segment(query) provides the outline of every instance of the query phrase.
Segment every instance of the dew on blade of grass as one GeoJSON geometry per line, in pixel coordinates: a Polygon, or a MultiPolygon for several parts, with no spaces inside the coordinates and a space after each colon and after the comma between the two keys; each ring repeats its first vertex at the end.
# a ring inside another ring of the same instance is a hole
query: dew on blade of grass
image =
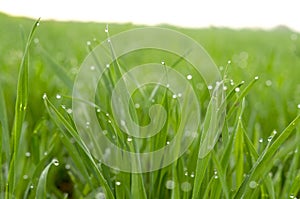
{"type": "Polygon", "coordinates": [[[59,161],[57,159],[53,159],[52,162],[55,166],[59,166],[59,161]]]}
{"type": "Polygon", "coordinates": [[[89,41],[88,40],[86,44],[89,46],[91,45],[91,42],[89,41]]]}
{"type": "Polygon", "coordinates": [[[39,39],[37,38],[35,38],[34,41],[35,44],[38,44],[39,43],[39,39]]]}
{"type": "Polygon", "coordinates": [[[175,95],[174,93],[172,96],[173,99],[176,99],[177,97],[176,93],[175,95]]]}
{"type": "Polygon", "coordinates": [[[274,134],[272,135],[276,135],[277,134],[277,130],[275,128],[272,133],[274,134]]]}
{"type": "Polygon", "coordinates": [[[92,71],[95,70],[95,66],[90,66],[90,68],[92,71]]]}
{"type": "Polygon", "coordinates": [[[223,86],[223,90],[226,91],[228,89],[227,86],[223,86]]]}
{"type": "Polygon", "coordinates": [[[42,97],[43,100],[47,99],[47,94],[45,92],[42,97]]]}
{"type": "Polygon", "coordinates": [[[179,98],[182,97],[182,93],[178,93],[177,95],[179,98]]]}
{"type": "Polygon", "coordinates": [[[72,167],[68,164],[66,164],[65,167],[66,170],[68,170],[72,167]]]}
{"type": "Polygon", "coordinates": [[[298,103],[297,108],[300,109],[300,104],[299,105],[298,103]]]}
{"type": "Polygon", "coordinates": [[[30,189],[33,189],[35,187],[32,185],[31,184],[30,189]]]}
{"type": "Polygon", "coordinates": [[[56,99],[61,99],[63,97],[59,94],[56,94],[56,99]]]}
{"type": "Polygon", "coordinates": [[[229,61],[226,63],[231,64],[231,60],[227,60],[229,61]]]}
{"type": "Polygon", "coordinates": [[[108,117],[109,117],[109,113],[104,114],[108,117]]]}
{"type": "Polygon", "coordinates": [[[166,185],[165,185],[167,189],[174,189],[175,187],[175,182],[172,180],[167,180],[166,183],[166,185]]]}
{"type": "Polygon", "coordinates": [[[169,145],[170,143],[170,141],[167,141],[166,144],[169,145]]]}
{"type": "Polygon", "coordinates": [[[107,34],[109,31],[108,24],[106,24],[105,31],[107,34]]]}
{"type": "Polygon", "coordinates": [[[108,120],[108,123],[111,123],[111,120],[108,120]]]}
{"type": "Polygon", "coordinates": [[[273,138],[273,136],[269,136],[267,140],[269,141],[267,142],[271,142],[273,138]]]}
{"type": "Polygon", "coordinates": [[[44,156],[47,156],[48,154],[47,150],[45,153],[44,151],[44,156]]]}
{"type": "Polygon", "coordinates": [[[260,138],[259,141],[259,143],[262,143],[263,142],[263,138],[260,138]]]}
{"type": "Polygon", "coordinates": [[[271,80],[267,80],[265,83],[265,85],[269,87],[272,86],[272,81],[271,80]]]}
{"type": "Polygon", "coordinates": [[[181,185],[181,189],[183,192],[187,192],[191,191],[192,187],[191,183],[190,183],[186,181],[187,182],[183,182],[181,185]]]}
{"type": "Polygon", "coordinates": [[[121,126],[126,126],[126,122],[123,120],[120,121],[121,126]]]}
{"type": "Polygon", "coordinates": [[[99,108],[96,110],[99,114],[101,111],[101,109],[99,108]]]}
{"type": "Polygon", "coordinates": [[[189,80],[193,79],[192,78],[192,75],[189,74],[189,76],[188,74],[186,78],[189,80]]]}
{"type": "Polygon", "coordinates": [[[26,180],[28,179],[28,175],[24,174],[26,175],[23,175],[23,179],[26,180]]]}
{"type": "Polygon", "coordinates": [[[40,22],[38,22],[37,21],[36,26],[40,26],[40,22]]]}
{"type": "Polygon", "coordinates": [[[194,171],[193,173],[192,171],[190,177],[193,178],[195,177],[194,171]]]}
{"type": "Polygon", "coordinates": [[[72,114],[72,109],[69,108],[65,111],[69,114],[72,114]]]}
{"type": "Polygon", "coordinates": [[[132,141],[132,137],[128,137],[127,140],[129,142],[131,142],[132,141]]]}
{"type": "Polygon", "coordinates": [[[257,186],[258,185],[256,181],[252,181],[249,183],[249,187],[252,189],[255,189],[257,186]]]}
{"type": "Polygon", "coordinates": [[[169,88],[170,86],[170,84],[166,84],[166,87],[169,88]]]}
{"type": "Polygon", "coordinates": [[[165,65],[165,62],[163,61],[160,62],[162,63],[160,64],[165,65]]]}
{"type": "Polygon", "coordinates": [[[187,176],[188,176],[188,171],[185,171],[184,175],[187,176]]]}
{"type": "Polygon", "coordinates": [[[110,64],[106,64],[106,68],[109,68],[110,66],[110,64]]]}
{"type": "Polygon", "coordinates": [[[255,76],[255,80],[258,80],[259,78],[259,76],[255,76]]]}
{"type": "Polygon", "coordinates": [[[100,192],[95,195],[95,199],[105,199],[106,197],[104,193],[102,192],[100,192]]]}
{"type": "Polygon", "coordinates": [[[140,108],[140,104],[136,103],[135,106],[136,109],[140,108]]]}
{"type": "Polygon", "coordinates": [[[208,85],[208,90],[212,90],[213,88],[213,86],[212,85],[208,85]]]}
{"type": "Polygon", "coordinates": [[[121,184],[121,182],[120,181],[116,181],[115,185],[116,184],[118,186],[122,185],[121,184]]]}
{"type": "Polygon", "coordinates": [[[240,92],[240,88],[238,87],[236,87],[235,90],[235,92],[240,92]]]}
{"type": "Polygon", "coordinates": [[[30,152],[26,152],[25,155],[26,157],[30,157],[31,155],[31,153],[30,152]]]}

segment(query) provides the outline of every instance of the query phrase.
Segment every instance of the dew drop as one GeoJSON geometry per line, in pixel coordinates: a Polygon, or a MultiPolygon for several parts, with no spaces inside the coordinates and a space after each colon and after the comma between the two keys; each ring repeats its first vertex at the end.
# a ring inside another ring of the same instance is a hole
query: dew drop
{"type": "Polygon", "coordinates": [[[132,137],[128,137],[127,140],[129,142],[131,142],[132,141],[132,137]]]}
{"type": "Polygon", "coordinates": [[[108,123],[111,123],[111,120],[108,120],[108,123]]]}
{"type": "Polygon", "coordinates": [[[105,199],[106,197],[104,193],[100,192],[95,195],[95,199],[105,199]]]}
{"type": "Polygon", "coordinates": [[[212,85],[208,85],[208,90],[212,90],[213,88],[213,86],[212,85]]]}
{"type": "Polygon", "coordinates": [[[257,187],[257,183],[255,181],[251,181],[249,184],[249,186],[251,189],[255,189],[257,187]]]}
{"type": "Polygon", "coordinates": [[[59,166],[59,161],[57,159],[53,159],[52,162],[55,166],[59,166]]]}
{"type": "Polygon", "coordinates": [[[256,75],[255,80],[258,80],[259,78],[259,76],[257,76],[256,75]]]}
{"type": "Polygon", "coordinates": [[[277,130],[274,129],[272,133],[274,134],[272,135],[276,135],[277,134],[277,130]]]}
{"type": "Polygon", "coordinates": [[[101,109],[99,108],[96,110],[99,114],[101,111],[101,109]]]}
{"type": "Polygon", "coordinates": [[[170,143],[170,141],[167,141],[166,144],[169,145],[170,143]]]}
{"type": "Polygon", "coordinates": [[[108,24],[106,24],[105,31],[107,34],[109,31],[108,24]]]}
{"type": "Polygon", "coordinates": [[[165,62],[163,61],[160,62],[162,63],[160,64],[165,65],[165,62]]]}
{"type": "Polygon", "coordinates": [[[259,143],[262,143],[263,142],[263,138],[260,138],[259,141],[259,143]]]}
{"type": "Polygon", "coordinates": [[[177,97],[176,93],[175,95],[174,93],[172,96],[173,99],[176,99],[177,97]]]}
{"type": "Polygon", "coordinates": [[[32,185],[31,184],[30,189],[33,189],[35,187],[32,185]]]}
{"type": "Polygon", "coordinates": [[[72,109],[69,108],[65,111],[69,114],[72,114],[72,109]]]}
{"type": "Polygon", "coordinates": [[[298,103],[297,108],[300,109],[300,104],[299,105],[298,103]]]}
{"type": "Polygon", "coordinates": [[[227,86],[223,86],[223,90],[226,91],[228,89],[227,86]]]}
{"type": "Polygon", "coordinates": [[[36,26],[40,26],[40,22],[38,22],[37,21],[36,26]]]}
{"type": "Polygon", "coordinates": [[[87,45],[90,46],[91,44],[91,42],[89,41],[87,41],[87,45]]]}
{"type": "Polygon", "coordinates": [[[169,88],[170,86],[170,84],[166,84],[166,87],[169,88]]]}
{"type": "Polygon", "coordinates": [[[192,171],[190,177],[193,178],[195,177],[194,171],[193,173],[192,171]]]}
{"type": "Polygon", "coordinates": [[[44,152],[44,156],[47,156],[48,154],[48,152],[44,152]]]}
{"type": "Polygon", "coordinates": [[[186,78],[189,80],[193,79],[192,78],[192,75],[189,74],[189,76],[188,74],[186,78]]]}
{"type": "Polygon", "coordinates": [[[187,192],[191,191],[192,187],[192,186],[189,182],[185,181],[187,182],[183,182],[181,185],[181,189],[183,192],[187,192]]]}
{"type": "Polygon", "coordinates": [[[167,180],[166,185],[165,185],[167,189],[174,189],[175,187],[175,182],[172,180],[167,180]]]}
{"type": "Polygon", "coordinates": [[[95,70],[95,66],[90,66],[90,68],[92,71],[95,70]]]}
{"type": "Polygon", "coordinates": [[[38,44],[39,43],[39,39],[37,38],[35,38],[34,41],[35,44],[38,44]]]}
{"type": "Polygon", "coordinates": [[[183,175],[188,176],[188,171],[185,171],[185,174],[183,175]]]}
{"type": "Polygon", "coordinates": [[[235,92],[240,92],[240,88],[238,87],[236,87],[235,90],[235,92]]]}
{"type": "Polygon", "coordinates": [[[227,60],[229,61],[226,63],[231,64],[231,60],[227,60]]]}
{"type": "Polygon", "coordinates": [[[269,142],[271,142],[273,138],[273,136],[269,136],[267,140],[269,142]]]}
{"type": "Polygon", "coordinates": [[[272,81],[271,80],[267,80],[265,83],[267,87],[268,85],[268,87],[272,86],[272,81]]]}
{"type": "Polygon", "coordinates": [[[25,180],[27,180],[28,179],[28,175],[24,175],[23,178],[25,180]]]}
{"type": "Polygon", "coordinates": [[[178,93],[177,95],[179,98],[182,97],[182,93],[178,93]]]}
{"type": "Polygon", "coordinates": [[[109,117],[109,113],[106,113],[106,116],[109,117]]]}
{"type": "Polygon", "coordinates": [[[26,152],[25,155],[26,157],[30,157],[31,155],[31,153],[30,152],[26,152]]]}
{"type": "Polygon", "coordinates": [[[110,64],[106,64],[106,68],[109,68],[110,66],[110,64]]]}
{"type": "Polygon", "coordinates": [[[136,109],[140,108],[140,104],[136,103],[135,106],[136,109]]]}
{"type": "Polygon", "coordinates": [[[47,99],[47,94],[45,92],[42,97],[43,100],[47,99]]]}
{"type": "Polygon", "coordinates": [[[218,175],[216,175],[215,174],[214,179],[218,179],[218,175]]]}
{"type": "Polygon", "coordinates": [[[59,94],[56,94],[56,99],[61,99],[63,97],[59,94]]]}
{"type": "Polygon", "coordinates": [[[121,184],[121,182],[120,181],[116,181],[115,185],[116,184],[118,186],[122,185],[121,184]]]}
{"type": "Polygon", "coordinates": [[[66,164],[65,167],[66,170],[68,170],[72,167],[68,164],[66,164]]]}

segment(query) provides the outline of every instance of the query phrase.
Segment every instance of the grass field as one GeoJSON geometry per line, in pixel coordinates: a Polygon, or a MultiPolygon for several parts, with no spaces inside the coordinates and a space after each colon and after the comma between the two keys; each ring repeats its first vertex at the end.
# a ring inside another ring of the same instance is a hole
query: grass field
{"type": "MultiPolygon", "coordinates": [[[[72,104],[72,89],[75,78],[81,64],[92,48],[108,38],[105,31],[106,24],[69,22],[42,21],[36,26],[32,38],[29,34],[35,21],[27,19],[11,17],[0,14],[0,139],[0,198],[181,198],[300,198],[300,157],[299,153],[300,131],[299,127],[300,113],[300,34],[283,27],[267,31],[252,29],[233,30],[224,28],[186,29],[161,25],[181,32],[196,40],[206,49],[222,73],[226,73],[227,114],[220,138],[212,151],[203,158],[198,158],[201,129],[200,125],[198,136],[185,154],[169,166],[156,171],[139,174],[132,174],[112,169],[99,162],[84,148],[82,139],[78,135],[71,112],[72,104]]],[[[165,61],[171,65],[175,61],[171,55],[149,50],[123,57],[119,62],[129,67],[136,64],[165,61]]],[[[209,92],[203,81],[191,68],[187,67],[179,70],[185,74],[193,74],[191,84],[199,94],[198,99],[203,108],[201,117],[205,117],[209,98],[209,92]]],[[[167,110],[170,126],[165,128],[178,128],[178,108],[172,100],[172,94],[161,88],[157,92],[157,102],[166,107],[172,107],[167,110]]],[[[145,116],[151,104],[143,101],[143,97],[151,95],[155,87],[144,88],[143,93],[136,92],[133,99],[140,102],[141,107],[137,113],[137,121],[144,125],[149,123],[149,117],[145,116]]],[[[104,112],[97,117],[103,128],[107,130],[109,136],[118,137],[116,144],[128,146],[128,141],[116,127],[114,123],[108,125],[104,112]]],[[[173,139],[172,135],[154,136],[150,141],[132,140],[136,144],[147,145],[144,150],[157,149],[164,146],[167,141],[173,139]]],[[[110,24],[109,29],[110,36],[137,26],[131,24],[110,24]]],[[[111,80],[113,85],[119,77],[115,72],[111,80]]],[[[104,83],[98,89],[110,89],[104,83]]]]}

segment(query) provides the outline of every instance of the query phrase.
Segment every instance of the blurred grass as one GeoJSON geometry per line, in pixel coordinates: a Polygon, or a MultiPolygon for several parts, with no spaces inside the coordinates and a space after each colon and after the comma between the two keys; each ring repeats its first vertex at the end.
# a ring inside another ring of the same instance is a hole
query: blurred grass
{"type": "MultiPolygon", "coordinates": [[[[187,157],[182,157],[175,163],[161,170],[141,175],[113,171],[107,167],[96,162],[81,144],[81,139],[77,138],[72,118],[66,111],[72,104],[66,97],[57,100],[55,95],[72,96],[72,84],[79,67],[91,48],[106,39],[105,24],[92,23],[42,21],[33,38],[30,50],[28,80],[28,106],[25,119],[19,127],[20,139],[20,153],[17,159],[18,174],[14,177],[19,180],[14,193],[15,197],[34,198],[36,194],[43,198],[46,194],[51,198],[94,198],[105,193],[107,198],[146,198],[203,198],[286,198],[292,195],[300,198],[299,187],[300,172],[299,157],[299,131],[293,129],[298,125],[290,123],[299,113],[297,106],[300,102],[300,35],[284,27],[268,30],[249,29],[233,30],[224,28],[186,29],[161,25],[183,32],[197,41],[206,49],[220,69],[224,71],[229,59],[227,77],[235,82],[235,86],[227,85],[233,91],[239,82],[245,81],[246,85],[240,85],[241,92],[230,95],[229,114],[233,117],[227,118],[220,142],[210,154],[203,159],[197,158],[199,148],[197,140],[190,148],[187,157]],[[60,162],[58,167],[50,168],[54,158],[60,162]],[[175,183],[175,188],[169,189],[166,185],[167,181],[175,183]],[[51,101],[43,101],[42,97],[45,92],[51,101]],[[259,76],[259,80],[253,84],[255,76],[259,76]],[[195,186],[188,190],[188,185],[192,186],[195,182],[195,186]],[[274,128],[278,134],[273,136],[274,128]],[[275,139],[268,140],[271,135],[275,139]],[[87,47],[87,41],[92,44],[87,47]]],[[[10,17],[0,13],[0,61],[0,109],[1,155],[0,162],[2,166],[0,197],[7,187],[7,175],[12,149],[10,145],[15,114],[15,102],[17,98],[17,82],[19,69],[26,44],[26,39],[34,21],[29,19],[10,17]]],[[[129,56],[120,60],[132,66],[136,63],[154,61],[159,63],[164,55],[146,51],[136,60],[129,56]]],[[[131,24],[113,24],[109,27],[111,35],[136,27],[131,24]]],[[[160,102],[166,106],[171,106],[167,99],[168,93],[163,93],[160,102]]],[[[207,100],[207,90],[201,90],[201,99],[207,100]]],[[[152,142],[159,147],[163,146],[168,137],[163,137],[164,142],[152,142]]],[[[174,111],[168,115],[173,119],[174,111]]],[[[193,81],[194,87],[200,86],[193,81]]],[[[147,94],[147,89],[140,98],[147,94]]]]}

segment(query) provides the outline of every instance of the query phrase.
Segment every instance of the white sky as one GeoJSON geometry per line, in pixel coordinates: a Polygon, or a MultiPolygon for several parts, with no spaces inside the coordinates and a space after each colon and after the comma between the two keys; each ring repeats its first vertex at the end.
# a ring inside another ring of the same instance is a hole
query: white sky
{"type": "Polygon", "coordinates": [[[300,32],[300,1],[296,0],[201,0],[149,0],[147,1],[141,0],[50,0],[0,0],[0,11],[10,14],[15,15],[46,19],[73,20],[107,22],[132,22],[136,24],[146,24],[153,25],[161,23],[165,23],[187,27],[206,27],[211,25],[216,26],[223,26],[235,28],[250,27],[271,28],[280,25],[285,25],[300,32]]]}

